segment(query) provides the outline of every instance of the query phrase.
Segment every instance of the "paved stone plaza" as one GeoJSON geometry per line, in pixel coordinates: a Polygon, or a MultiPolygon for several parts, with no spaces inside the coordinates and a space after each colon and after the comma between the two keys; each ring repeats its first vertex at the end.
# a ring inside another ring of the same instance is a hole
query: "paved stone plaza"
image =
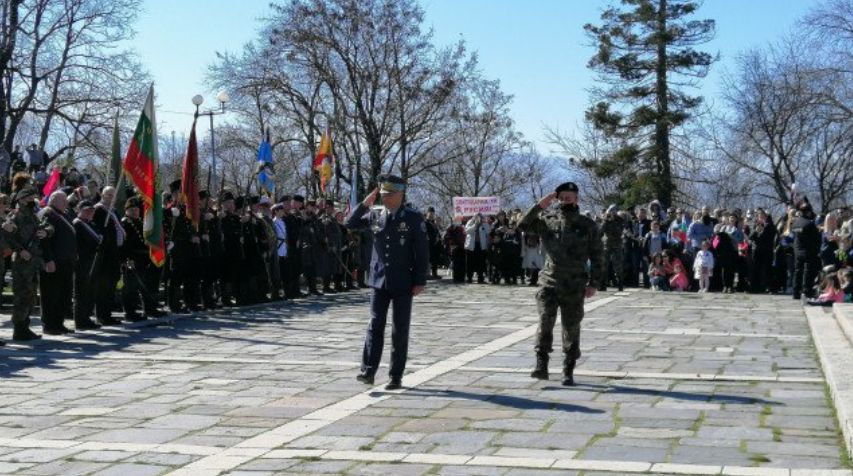
{"type": "MultiPolygon", "coordinates": [[[[536,321],[535,288],[433,283],[416,301],[408,367],[402,391],[384,392],[384,370],[371,390],[355,381],[367,314],[367,292],[190,317],[152,327],[118,328],[47,339],[28,347],[9,343],[0,350],[0,473],[33,475],[274,474],[490,475],[603,474],[723,474],[749,476],[851,474],[803,309],[788,297],[634,292],[601,293],[588,303],[575,388],[559,386],[559,355],[552,360],[551,382],[529,379],[536,321]]],[[[4,316],[3,341],[10,337],[8,316],[4,316]]]]}

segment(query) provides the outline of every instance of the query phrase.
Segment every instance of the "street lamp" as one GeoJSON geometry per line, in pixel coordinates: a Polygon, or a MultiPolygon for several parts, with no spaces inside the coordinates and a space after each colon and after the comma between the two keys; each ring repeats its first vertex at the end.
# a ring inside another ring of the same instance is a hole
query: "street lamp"
{"type": "Polygon", "coordinates": [[[217,182],[217,167],[215,151],[215,137],[213,123],[213,115],[225,114],[225,104],[231,99],[226,91],[222,91],[217,94],[217,99],[221,106],[217,109],[212,108],[205,111],[199,111],[200,107],[203,103],[204,99],[202,95],[196,95],[191,99],[196,108],[195,117],[206,115],[209,117],[210,123],[211,152],[211,168],[208,177],[209,177],[207,187],[210,192],[213,193],[212,185],[214,188],[217,182]]]}

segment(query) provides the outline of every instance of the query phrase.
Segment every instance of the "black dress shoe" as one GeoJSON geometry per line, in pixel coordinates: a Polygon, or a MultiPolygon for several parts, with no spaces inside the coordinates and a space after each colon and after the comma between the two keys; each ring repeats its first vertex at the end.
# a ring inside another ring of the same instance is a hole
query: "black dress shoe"
{"type": "Polygon", "coordinates": [[[116,326],[121,325],[120,321],[111,317],[107,319],[98,319],[98,323],[102,326],[116,326]]]}
{"type": "Polygon", "coordinates": [[[125,316],[125,320],[129,321],[130,322],[139,322],[147,320],[147,318],[145,315],[131,314],[133,315],[129,315],[125,316]]]}
{"type": "Polygon", "coordinates": [[[58,328],[43,328],[43,334],[46,335],[56,336],[57,335],[63,335],[64,333],[63,331],[58,328]]]}
{"type": "Polygon", "coordinates": [[[357,375],[356,380],[360,382],[365,384],[372,385],[374,382],[374,376],[363,373],[359,373],[361,374],[357,375]]]}
{"type": "Polygon", "coordinates": [[[14,330],[13,335],[13,340],[18,341],[28,341],[41,339],[40,335],[34,333],[31,329],[27,328],[19,328],[14,330]]]}
{"type": "Polygon", "coordinates": [[[78,323],[75,323],[75,328],[77,331],[86,330],[91,330],[100,329],[101,326],[94,322],[90,320],[85,320],[87,321],[82,321],[78,323]]]}
{"type": "Polygon", "coordinates": [[[145,315],[149,317],[154,318],[164,317],[168,315],[168,312],[162,310],[156,309],[146,313],[145,315]]]}
{"type": "Polygon", "coordinates": [[[384,386],[385,390],[398,390],[402,388],[401,379],[392,379],[384,386]]]}

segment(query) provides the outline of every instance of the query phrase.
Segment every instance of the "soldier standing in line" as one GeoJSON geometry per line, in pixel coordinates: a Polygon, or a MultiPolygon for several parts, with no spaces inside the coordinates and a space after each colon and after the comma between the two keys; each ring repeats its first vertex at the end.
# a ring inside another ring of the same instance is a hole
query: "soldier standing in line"
{"type": "Polygon", "coordinates": [[[12,321],[14,326],[13,341],[27,341],[42,338],[30,329],[30,317],[35,303],[38,273],[43,267],[41,240],[48,238],[53,232],[52,226],[40,222],[35,212],[35,205],[36,190],[27,184],[16,193],[17,208],[9,214],[3,228],[4,238],[13,252],[12,261],[12,276],[13,300],[12,321]]]}
{"type": "Polygon", "coordinates": [[[221,240],[218,220],[211,205],[209,192],[202,189],[199,193],[199,208],[200,212],[199,235],[201,240],[200,245],[201,299],[204,309],[211,310],[219,307],[216,303],[216,284],[219,275],[218,268],[221,257],[221,240]]]}
{"type": "Polygon", "coordinates": [[[101,229],[93,222],[94,206],[92,200],[84,199],[77,203],[78,216],[73,221],[76,234],[77,251],[78,259],[75,265],[74,278],[74,304],[73,313],[76,331],[97,329],[102,327],[91,320],[94,307],[94,289],[90,273],[99,245],[103,239],[101,229]]]}
{"type": "Polygon", "coordinates": [[[64,318],[68,310],[72,308],[74,264],[77,258],[77,249],[75,229],[70,219],[66,216],[67,196],[63,191],[55,191],[50,195],[47,206],[38,213],[39,221],[49,224],[54,230],[53,235],[42,241],[45,266],[39,277],[43,334],[50,335],[59,335],[74,332],[64,326],[64,318]]]}
{"type": "Polygon", "coordinates": [[[242,227],[245,222],[243,218],[236,213],[235,197],[231,191],[223,191],[220,197],[220,219],[222,238],[223,259],[222,268],[222,305],[226,307],[232,307],[236,305],[244,305],[247,301],[241,289],[244,273],[244,256],[242,240],[242,227]]]}
{"type": "Polygon", "coordinates": [[[603,276],[598,289],[605,292],[607,287],[611,271],[612,272],[619,291],[623,291],[623,265],[624,261],[623,252],[623,235],[626,225],[624,221],[618,214],[618,209],[615,204],[609,206],[606,212],[601,228],[601,238],[603,245],[604,253],[603,276]]]}
{"type": "Polygon", "coordinates": [[[302,226],[300,232],[300,237],[301,259],[308,290],[311,295],[323,295],[316,289],[318,272],[323,265],[325,256],[325,249],[322,248],[323,232],[323,228],[316,214],[316,202],[309,200],[305,204],[302,226]]]}
{"type": "Polygon", "coordinates": [[[593,220],[581,214],[578,207],[578,187],[571,181],[560,185],[525,214],[519,226],[523,231],[535,233],[542,237],[546,258],[545,266],[540,275],[541,287],[536,296],[540,320],[536,338],[536,366],[530,377],[538,379],[548,379],[548,358],[552,350],[553,334],[557,311],[560,311],[562,327],[562,344],[564,355],[562,384],[566,386],[574,385],[573,373],[576,362],[580,355],[580,328],[584,313],[584,300],[593,296],[601,278],[602,243],[598,228],[593,220]],[[560,204],[559,210],[547,210],[554,201],[558,200],[560,204]]]}
{"type": "Polygon", "coordinates": [[[131,322],[136,322],[167,315],[164,311],[157,309],[156,282],[156,274],[158,270],[151,260],[149,247],[144,238],[143,220],[140,216],[144,204],[139,197],[129,197],[124,204],[125,215],[121,221],[122,225],[126,232],[126,239],[121,248],[123,275],[122,301],[125,314],[125,319],[131,322]],[[137,313],[140,296],[143,304],[143,316],[137,313]]]}
{"type": "Polygon", "coordinates": [[[406,185],[402,178],[391,175],[379,176],[380,187],[375,190],[355,209],[347,220],[347,227],[351,229],[370,229],[374,237],[369,284],[373,290],[371,300],[371,316],[363,349],[361,368],[357,380],[366,384],[372,384],[380,362],[384,343],[384,332],[389,306],[393,306],[392,319],[390,380],[384,389],[393,390],[402,388],[402,378],[406,364],[413,297],[421,293],[426,285],[429,263],[429,246],[425,223],[421,214],[414,210],[403,206],[403,197],[406,185]],[[370,210],[380,192],[383,208],[370,210]]]}
{"type": "Polygon", "coordinates": [[[280,266],[278,252],[278,244],[275,226],[273,222],[273,215],[271,199],[267,196],[261,196],[259,204],[259,221],[265,237],[266,246],[264,247],[266,276],[268,276],[270,300],[279,300],[285,298],[280,294],[281,284],[280,266]]]}
{"type": "Polygon", "coordinates": [[[322,270],[320,273],[322,277],[324,293],[333,293],[342,291],[339,287],[332,288],[331,284],[340,267],[340,258],[341,236],[337,221],[334,218],[334,203],[330,200],[323,200],[319,206],[319,215],[322,232],[322,240],[324,252],[322,270]]]}
{"type": "Polygon", "coordinates": [[[103,326],[119,325],[120,321],[112,317],[112,312],[116,289],[120,274],[120,264],[119,247],[123,244],[125,237],[125,232],[113,210],[113,203],[116,191],[114,187],[108,186],[101,191],[101,199],[95,206],[93,221],[103,229],[103,237],[96,255],[93,277],[94,283],[96,314],[98,322],[103,326]]]}
{"type": "MultiPolygon", "coordinates": [[[[170,255],[170,278],[167,295],[168,304],[171,312],[176,313],[196,312],[200,311],[200,284],[198,268],[201,257],[201,238],[193,223],[186,215],[186,207],[180,193],[173,193],[173,201],[171,209],[169,241],[167,245],[170,255]]],[[[177,180],[171,184],[173,190],[181,190],[181,181],[177,180]]]]}
{"type": "Polygon", "coordinates": [[[302,271],[301,242],[301,230],[303,225],[303,221],[300,215],[302,206],[304,203],[304,198],[298,194],[291,197],[282,197],[282,202],[290,198],[290,207],[284,218],[287,231],[288,248],[287,265],[288,276],[286,298],[291,299],[306,297],[301,291],[300,278],[302,271]]]}

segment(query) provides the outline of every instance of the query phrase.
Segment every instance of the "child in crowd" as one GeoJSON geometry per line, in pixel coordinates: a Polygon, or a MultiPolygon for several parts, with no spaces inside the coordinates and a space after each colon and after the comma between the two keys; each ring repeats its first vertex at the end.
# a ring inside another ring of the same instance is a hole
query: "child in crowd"
{"type": "Polygon", "coordinates": [[[670,290],[682,292],[688,290],[689,283],[687,275],[683,267],[679,262],[673,266],[673,274],[669,281],[670,290]]]}
{"type": "Polygon", "coordinates": [[[838,275],[841,288],[844,294],[843,302],[848,303],[853,303],[853,268],[846,268],[838,271],[838,275]]]}
{"type": "Polygon", "coordinates": [[[832,306],[832,304],[843,302],[844,296],[838,277],[837,273],[830,273],[825,277],[821,286],[822,292],[818,298],[808,300],[807,304],[815,306],[832,306]]]}
{"type": "Polygon", "coordinates": [[[666,270],[663,261],[663,254],[658,252],[653,255],[651,263],[649,267],[648,272],[652,289],[658,291],[667,291],[669,288],[666,270]]]}
{"type": "Polygon", "coordinates": [[[701,242],[701,250],[697,252],[693,265],[695,278],[699,281],[699,292],[708,292],[710,284],[710,279],[712,275],[714,267],[714,258],[710,250],[710,243],[707,239],[701,242]]]}

